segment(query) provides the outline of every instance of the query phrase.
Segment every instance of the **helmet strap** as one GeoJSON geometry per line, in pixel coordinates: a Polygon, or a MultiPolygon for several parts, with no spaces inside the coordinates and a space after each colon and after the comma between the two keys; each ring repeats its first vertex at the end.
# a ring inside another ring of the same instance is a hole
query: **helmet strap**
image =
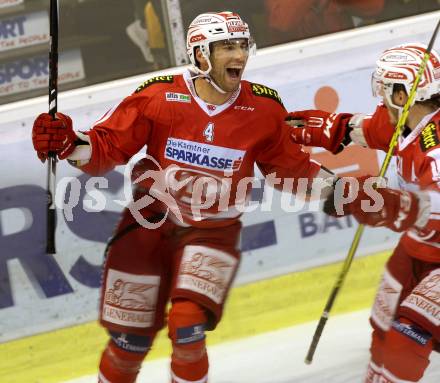
{"type": "Polygon", "coordinates": [[[201,50],[202,54],[207,61],[208,65],[208,69],[204,71],[199,68],[200,67],[193,66],[195,70],[196,74],[196,75],[192,76],[191,79],[200,78],[204,79],[205,80],[216,89],[219,93],[224,94],[228,93],[220,87],[220,86],[216,84],[214,80],[210,75],[209,73],[210,73],[212,69],[212,65],[208,54],[203,50],[201,50]]]}
{"type": "Polygon", "coordinates": [[[225,91],[217,85],[210,75],[206,73],[198,73],[193,76],[189,77],[192,79],[200,78],[205,80],[206,81],[212,86],[220,93],[222,94],[226,94],[227,92],[225,91]]]}
{"type": "Polygon", "coordinates": [[[222,94],[226,94],[227,92],[223,90],[220,86],[216,84],[212,77],[209,75],[205,76],[207,77],[201,77],[203,78],[219,92],[222,94]]]}

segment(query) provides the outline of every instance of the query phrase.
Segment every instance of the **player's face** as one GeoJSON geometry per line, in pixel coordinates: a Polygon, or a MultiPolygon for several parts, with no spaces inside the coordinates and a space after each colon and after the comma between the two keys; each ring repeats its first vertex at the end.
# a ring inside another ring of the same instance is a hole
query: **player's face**
{"type": "Polygon", "coordinates": [[[213,43],[210,57],[212,68],[210,75],[213,79],[221,88],[227,92],[232,92],[238,89],[249,54],[249,45],[247,39],[233,39],[229,40],[224,40],[213,43]]]}
{"type": "Polygon", "coordinates": [[[397,123],[398,114],[398,110],[389,102],[389,98],[392,97],[392,93],[393,85],[390,83],[384,83],[380,75],[377,74],[376,70],[372,75],[371,86],[372,84],[372,92],[374,97],[381,97],[383,103],[386,107],[388,112],[390,123],[394,125],[397,123]]]}
{"type": "Polygon", "coordinates": [[[389,104],[387,97],[383,97],[383,102],[387,109],[390,122],[392,125],[396,125],[398,120],[398,110],[389,104]]]}
{"type": "MultiPolygon", "coordinates": [[[[383,95],[383,102],[387,109],[390,121],[391,124],[396,125],[398,121],[399,117],[399,110],[390,103],[385,95],[383,95]]],[[[399,92],[393,92],[392,97],[391,95],[392,102],[395,106],[396,105],[403,107],[405,105],[407,98],[406,94],[402,91],[397,91],[399,92]]]]}

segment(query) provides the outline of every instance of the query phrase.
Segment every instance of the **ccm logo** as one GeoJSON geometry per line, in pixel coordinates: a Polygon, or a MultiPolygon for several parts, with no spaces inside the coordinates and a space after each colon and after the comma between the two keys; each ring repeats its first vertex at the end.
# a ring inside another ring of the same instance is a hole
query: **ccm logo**
{"type": "Polygon", "coordinates": [[[204,40],[207,38],[202,34],[197,34],[199,35],[195,35],[191,37],[190,42],[191,43],[197,42],[200,41],[204,40]]]}
{"type": "Polygon", "coordinates": [[[253,107],[243,106],[235,106],[234,109],[237,110],[250,111],[254,111],[254,108],[253,107]]]}

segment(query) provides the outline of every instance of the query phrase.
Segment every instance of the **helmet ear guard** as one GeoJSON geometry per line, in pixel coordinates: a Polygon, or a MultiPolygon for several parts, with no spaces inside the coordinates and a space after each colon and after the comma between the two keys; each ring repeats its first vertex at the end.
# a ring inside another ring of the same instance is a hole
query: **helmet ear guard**
{"type": "Polygon", "coordinates": [[[210,58],[211,51],[209,45],[207,46],[203,44],[204,45],[197,46],[193,48],[194,52],[194,62],[190,61],[192,62],[193,71],[194,71],[199,74],[206,76],[208,76],[212,68],[212,66],[210,58]],[[209,68],[204,71],[201,69],[200,64],[197,59],[196,56],[196,50],[199,49],[202,55],[206,60],[209,68]]]}
{"type": "MultiPolygon", "coordinates": [[[[404,108],[393,103],[392,97],[396,84],[402,85],[408,95],[409,94],[426,51],[426,46],[419,43],[411,43],[403,45],[395,46],[383,52],[376,64],[376,68],[372,75],[372,79],[371,84],[374,97],[384,97],[391,106],[401,111],[404,108]]],[[[440,58],[437,52],[432,50],[424,72],[421,78],[415,95],[414,102],[421,101],[425,101],[440,93],[440,58]]]]}

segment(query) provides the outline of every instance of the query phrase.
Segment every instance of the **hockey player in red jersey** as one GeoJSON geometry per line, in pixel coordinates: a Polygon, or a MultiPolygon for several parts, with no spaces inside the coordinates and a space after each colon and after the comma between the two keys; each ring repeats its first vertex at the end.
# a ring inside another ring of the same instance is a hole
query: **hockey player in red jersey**
{"type": "MultiPolygon", "coordinates": [[[[361,188],[357,195],[343,196],[353,200],[341,207],[336,196],[327,200],[323,207],[328,214],[337,215],[338,206],[343,214],[352,214],[361,223],[375,227],[384,226],[403,234],[398,245],[387,263],[371,314],[372,331],[371,357],[365,382],[371,383],[380,382],[395,383],[420,381],[429,363],[429,356],[433,349],[438,348],[440,340],[440,192],[440,59],[437,52],[433,51],[417,90],[415,102],[410,108],[405,127],[399,138],[396,153],[399,190],[383,187],[368,191],[361,188]],[[375,201],[382,205],[380,209],[367,207],[374,205],[375,201]]],[[[379,58],[372,80],[374,95],[382,97],[383,101],[373,115],[353,114],[331,114],[317,110],[290,112],[288,124],[295,127],[292,136],[294,142],[314,146],[321,146],[336,154],[352,141],[364,146],[387,151],[399,117],[403,110],[426,48],[421,44],[408,44],[387,49],[379,58]]]]}
{"type": "Polygon", "coordinates": [[[71,119],[60,113],[55,121],[47,114],[40,115],[33,125],[33,143],[39,157],[44,160],[51,150],[89,174],[102,174],[117,165],[126,163],[147,144],[147,157],[135,166],[133,177],[139,186],[136,192],[137,201],[146,197],[141,219],[127,208],[108,247],[104,270],[100,309],[100,322],[109,331],[110,340],[102,355],[99,371],[100,383],[129,383],[134,381],[158,331],[167,323],[169,337],[172,344],[171,369],[172,383],[208,382],[208,359],[205,343],[205,331],[215,329],[222,316],[223,306],[240,261],[240,254],[237,244],[241,226],[239,220],[241,211],[234,202],[236,194],[248,195],[250,183],[242,181],[253,176],[255,163],[265,175],[273,173],[279,178],[334,178],[290,139],[290,128],[284,124],[286,112],[276,91],[263,85],[250,83],[241,79],[253,43],[248,27],[237,14],[223,12],[201,14],[190,24],[187,36],[187,50],[193,67],[182,75],[164,75],[149,79],[94,125],[87,133],[73,132],[71,119]],[[172,304],[167,316],[165,312],[168,301],[172,304]]]}

